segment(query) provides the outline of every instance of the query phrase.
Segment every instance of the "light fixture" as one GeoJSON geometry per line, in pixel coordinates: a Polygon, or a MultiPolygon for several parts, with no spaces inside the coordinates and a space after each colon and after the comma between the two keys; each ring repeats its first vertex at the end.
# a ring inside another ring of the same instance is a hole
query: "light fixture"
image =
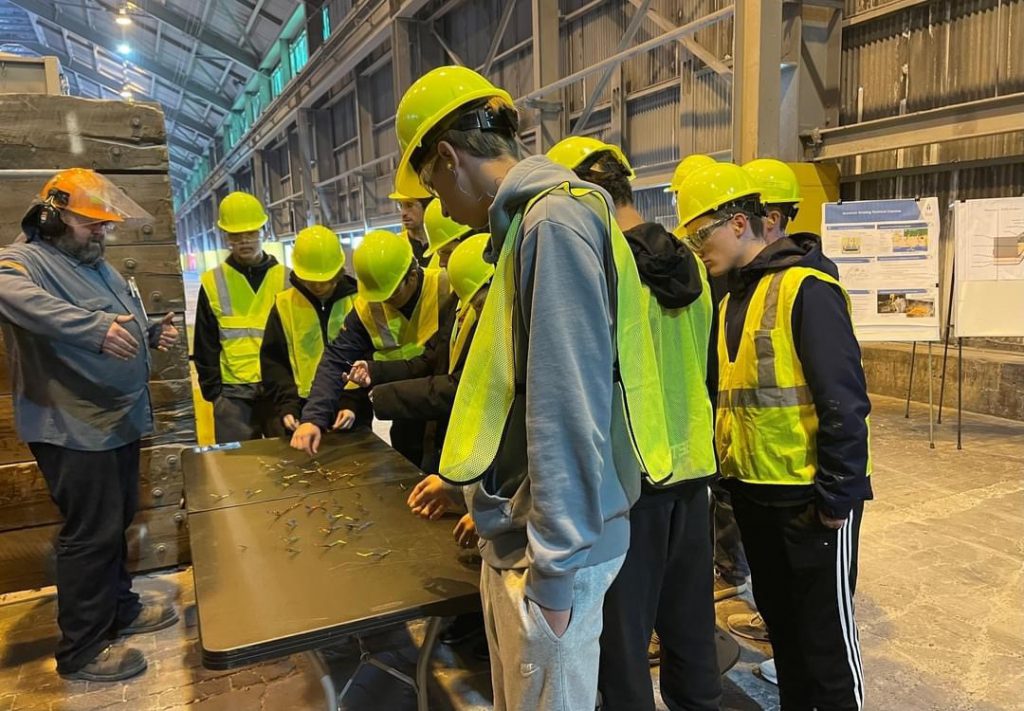
{"type": "Polygon", "coordinates": [[[124,26],[128,26],[132,24],[132,20],[127,5],[124,5],[119,9],[115,18],[116,25],[124,26]]]}
{"type": "Polygon", "coordinates": [[[120,97],[126,100],[130,100],[133,98],[133,94],[130,88],[126,86],[120,92],[120,97]]]}
{"type": "Polygon", "coordinates": [[[118,53],[125,55],[130,54],[131,50],[130,46],[127,42],[123,42],[118,44],[117,49],[118,53]]]}

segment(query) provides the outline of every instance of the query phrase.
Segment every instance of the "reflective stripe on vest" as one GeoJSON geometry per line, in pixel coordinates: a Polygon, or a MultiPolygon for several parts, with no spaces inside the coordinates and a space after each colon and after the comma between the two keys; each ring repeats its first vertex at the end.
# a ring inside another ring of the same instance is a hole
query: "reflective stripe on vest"
{"type": "Polygon", "coordinates": [[[260,383],[259,352],[267,319],[277,294],[287,288],[289,272],[283,265],[277,264],[268,269],[258,290],[254,292],[245,276],[226,262],[202,274],[201,282],[218,323],[221,345],[220,361],[222,382],[226,384],[260,383]]]}
{"type": "MultiPolygon", "coordinates": [[[[324,350],[325,344],[318,311],[305,295],[293,287],[276,295],[276,304],[288,347],[288,353],[296,387],[301,398],[308,398],[313,379],[324,350]]],[[[353,306],[354,296],[347,296],[333,303],[328,320],[327,335],[328,342],[334,339],[340,331],[346,316],[353,306]]]]}
{"type": "Polygon", "coordinates": [[[360,297],[356,297],[354,307],[374,346],[374,360],[383,361],[408,360],[422,354],[426,343],[438,330],[440,305],[448,297],[450,290],[445,270],[423,269],[422,274],[423,285],[411,319],[406,319],[401,311],[384,302],[368,302],[360,297]]]}
{"type": "Polygon", "coordinates": [[[449,345],[449,365],[448,371],[451,375],[456,371],[458,363],[467,345],[470,341],[480,314],[472,299],[462,307],[457,315],[449,345]]]}
{"type": "Polygon", "coordinates": [[[810,268],[792,267],[762,276],[750,301],[735,361],[730,363],[726,338],[726,314],[729,296],[722,301],[718,336],[719,392],[716,428],[716,442],[722,475],[753,483],[779,485],[807,485],[813,483],[817,468],[817,444],[818,420],[813,399],[796,350],[792,328],[793,307],[803,281],[809,277],[821,280],[841,289],[849,312],[850,302],[845,290],[833,277],[810,268]]]}
{"type": "Polygon", "coordinates": [[[655,298],[651,298],[649,311],[657,361],[660,372],[670,450],[672,455],[672,475],[667,479],[657,483],[662,487],[714,474],[716,470],[714,447],[714,419],[707,381],[708,357],[714,308],[704,265],[697,259],[702,291],[698,299],[685,307],[674,309],[663,309],[655,298]]]}
{"type": "Polygon", "coordinates": [[[644,293],[630,248],[602,196],[594,190],[571,188],[568,182],[538,194],[514,218],[506,233],[496,265],[494,275],[463,370],[442,452],[440,474],[445,479],[458,485],[476,481],[490,469],[499,449],[516,390],[514,323],[516,296],[515,266],[523,217],[536,202],[554,190],[560,190],[591,208],[610,229],[611,263],[606,265],[609,282],[615,270],[614,319],[617,360],[620,364],[625,415],[636,459],[653,480],[660,481],[670,476],[671,465],[660,386],[644,293]]]}

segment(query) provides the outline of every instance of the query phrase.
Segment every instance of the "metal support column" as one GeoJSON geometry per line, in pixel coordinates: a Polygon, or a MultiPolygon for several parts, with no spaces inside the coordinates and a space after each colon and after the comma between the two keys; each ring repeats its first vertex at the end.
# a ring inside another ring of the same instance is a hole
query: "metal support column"
{"type": "Polygon", "coordinates": [[[621,146],[629,155],[629,137],[627,133],[627,123],[626,119],[627,111],[623,81],[622,65],[620,65],[613,70],[609,86],[610,98],[610,127],[607,137],[607,142],[621,146]]]}
{"type": "MultiPolygon", "coordinates": [[[[375,153],[373,142],[373,120],[370,96],[371,89],[368,76],[361,74],[357,77],[355,101],[357,116],[357,131],[358,145],[361,165],[365,165],[374,161],[375,153]]],[[[364,223],[364,227],[368,228],[368,195],[376,203],[375,191],[368,190],[367,182],[370,178],[366,172],[361,172],[359,176],[360,196],[360,216],[364,223]]]]}
{"type": "Polygon", "coordinates": [[[395,101],[398,102],[412,84],[417,73],[414,66],[418,45],[418,32],[416,23],[411,19],[397,18],[393,23],[391,29],[391,60],[395,101]]]}
{"type": "Polygon", "coordinates": [[[734,41],[735,57],[733,91],[733,132],[732,153],[734,162],[741,164],[760,156],[774,156],[778,154],[780,127],[782,0],[737,0],[735,4],[736,15],[734,41]]]}
{"type": "Polygon", "coordinates": [[[300,155],[302,192],[305,205],[305,221],[307,226],[323,221],[320,198],[314,187],[318,179],[316,167],[316,152],[312,136],[312,112],[308,109],[299,109],[296,119],[298,146],[300,155]]]}
{"type": "MultiPolygon", "coordinates": [[[[532,10],[532,25],[534,44],[532,56],[533,62],[533,87],[544,87],[560,79],[559,12],[559,0],[531,0],[532,10]]],[[[534,105],[539,107],[540,116],[537,127],[534,149],[536,153],[544,153],[563,137],[563,111],[562,92],[558,90],[544,95],[534,105]]]]}

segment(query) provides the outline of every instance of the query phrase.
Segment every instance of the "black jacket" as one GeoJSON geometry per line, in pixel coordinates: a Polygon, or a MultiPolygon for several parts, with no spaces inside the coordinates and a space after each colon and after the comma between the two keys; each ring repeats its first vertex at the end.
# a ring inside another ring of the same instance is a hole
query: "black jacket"
{"type": "MultiPolygon", "coordinates": [[[[866,422],[870,409],[860,351],[843,296],[835,287],[821,280],[807,279],[802,284],[793,307],[792,324],[796,350],[814,400],[819,423],[817,438],[818,468],[813,486],[774,486],[726,480],[732,491],[764,505],[801,505],[814,501],[819,509],[831,517],[845,518],[855,502],[873,498],[870,480],[866,475],[868,455],[868,430],[866,422]]],[[[730,359],[736,358],[748,306],[757,284],[763,275],[794,266],[810,267],[834,275],[838,274],[835,265],[822,254],[818,237],[807,232],[783,238],[767,247],[749,265],[728,274],[729,299],[726,309],[726,343],[730,359]]]]}
{"type": "MultiPolygon", "coordinates": [[[[273,404],[276,417],[280,420],[289,414],[299,418],[305,400],[299,396],[296,385],[283,324],[275,303],[269,315],[260,351],[260,363],[264,392],[273,404]]],[[[343,276],[325,303],[308,291],[293,273],[289,281],[309,302],[318,312],[322,338],[324,343],[328,342],[327,331],[331,310],[337,302],[356,293],[357,288],[356,281],[348,275],[343,276]]]]}
{"type": "MultiPolygon", "coordinates": [[[[220,363],[221,343],[218,324],[205,289],[201,287],[198,295],[195,324],[193,358],[201,391],[205,400],[213,402],[220,393],[222,388],[221,370],[220,363]]],[[[268,270],[279,263],[274,256],[264,253],[263,261],[254,266],[249,267],[241,265],[232,255],[226,259],[226,263],[244,275],[254,292],[258,291],[268,270]]]]}
{"type": "MultiPolygon", "coordinates": [[[[641,282],[648,287],[663,309],[677,309],[690,305],[699,298],[703,290],[697,259],[691,250],[657,223],[643,223],[623,232],[632,252],[637,266],[641,282]]],[[[633,508],[654,505],[668,496],[680,497],[689,493],[692,485],[688,482],[670,487],[656,487],[642,479],[641,496],[633,508]]],[[[708,378],[709,395],[717,392],[717,377],[715,365],[715,339],[711,337],[709,349],[708,378]]],[[[701,478],[699,486],[707,486],[707,481],[701,478]]]]}

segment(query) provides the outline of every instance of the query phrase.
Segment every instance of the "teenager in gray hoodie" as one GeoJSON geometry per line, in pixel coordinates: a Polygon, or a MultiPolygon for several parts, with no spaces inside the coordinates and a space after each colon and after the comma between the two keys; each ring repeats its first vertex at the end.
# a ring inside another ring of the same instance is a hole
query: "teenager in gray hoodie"
{"type": "Polygon", "coordinates": [[[396,123],[403,155],[395,185],[405,194],[435,194],[453,220],[492,233],[487,258],[498,266],[459,387],[441,465],[441,475],[457,483],[473,482],[464,492],[478,531],[483,565],[481,591],[491,659],[495,709],[591,709],[595,706],[603,598],[621,565],[629,544],[629,510],[639,493],[640,469],[631,436],[623,400],[633,392],[615,367],[623,348],[615,324],[637,305],[621,303],[622,285],[640,284],[628,247],[613,255],[612,201],[607,193],[540,155],[521,160],[516,136],[517,116],[509,95],[473,71],[460,67],[441,67],[418,79],[399,103],[396,123]],[[492,407],[503,391],[508,396],[496,419],[492,407]],[[494,375],[507,356],[506,381],[494,375]]]}

